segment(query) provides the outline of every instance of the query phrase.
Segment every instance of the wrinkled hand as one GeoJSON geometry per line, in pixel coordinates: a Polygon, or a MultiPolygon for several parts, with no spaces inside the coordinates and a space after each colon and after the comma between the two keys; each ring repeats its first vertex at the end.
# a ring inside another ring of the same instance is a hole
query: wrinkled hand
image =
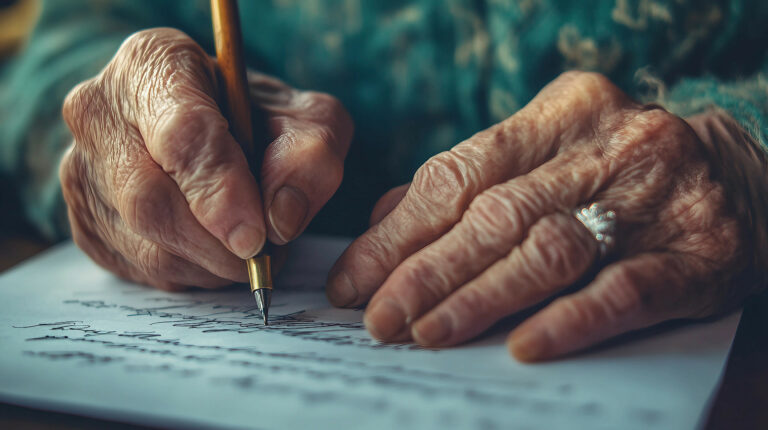
{"type": "Polygon", "coordinates": [[[571,214],[574,209],[593,201],[617,213],[618,229],[614,255],[584,289],[559,297],[517,327],[510,337],[510,351],[521,360],[542,360],[575,351],[621,333],[673,319],[705,317],[728,309],[755,288],[755,282],[732,283],[755,269],[755,244],[766,245],[749,239],[752,227],[768,221],[736,210],[727,193],[744,193],[744,189],[726,190],[713,171],[741,171],[762,176],[765,167],[729,166],[713,169],[725,160],[711,160],[707,147],[686,122],[658,107],[638,105],[601,75],[573,72],[558,77],[519,113],[427,161],[415,174],[412,184],[394,189],[382,198],[372,214],[372,227],[346,250],[330,273],[327,294],[337,306],[360,306],[369,300],[364,321],[374,337],[386,341],[415,341],[425,346],[449,346],[468,340],[505,317],[556,296],[591,272],[598,256],[597,241],[571,214]]]}
{"type": "Polygon", "coordinates": [[[60,177],[75,242],[97,262],[122,277],[167,289],[189,286],[213,287],[248,279],[242,259],[255,255],[267,239],[281,245],[295,238],[337,189],[342,177],[344,160],[352,134],[351,120],[339,102],[328,95],[294,90],[274,79],[255,74],[249,76],[252,100],[265,115],[270,142],[264,157],[259,184],[251,173],[244,154],[228,130],[228,123],[218,109],[215,63],[192,39],[174,29],[153,29],[137,33],[126,40],[112,60],[99,75],[72,90],[64,103],[63,114],[74,136],[74,143],[61,162],[60,177]]]}

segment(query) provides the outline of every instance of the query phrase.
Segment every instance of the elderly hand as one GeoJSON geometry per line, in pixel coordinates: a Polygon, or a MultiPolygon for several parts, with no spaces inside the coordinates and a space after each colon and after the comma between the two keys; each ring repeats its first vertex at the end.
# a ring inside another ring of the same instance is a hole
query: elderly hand
{"type": "Polygon", "coordinates": [[[754,270],[764,271],[766,254],[756,254],[756,245],[766,247],[765,235],[750,240],[751,229],[768,225],[764,212],[731,204],[745,188],[726,189],[718,175],[732,170],[764,183],[764,167],[753,158],[743,158],[754,165],[727,165],[728,160],[711,159],[710,149],[686,122],[658,107],[638,105],[601,75],[572,72],[560,76],[517,114],[427,161],[417,172],[411,184],[394,189],[380,200],[372,216],[372,227],[346,250],[330,273],[327,294],[333,305],[355,307],[369,301],[364,322],[374,337],[384,341],[414,341],[430,347],[455,345],[478,335],[500,319],[550,299],[592,272],[597,262],[601,269],[585,288],[557,298],[513,330],[509,344],[512,354],[524,361],[547,359],[575,351],[616,335],[671,319],[705,317],[731,308],[759,285],[754,270]],[[598,261],[598,243],[592,233],[572,215],[573,210],[594,202],[618,215],[614,250],[606,261],[598,261]]]}
{"type": "Polygon", "coordinates": [[[265,115],[271,143],[264,156],[259,184],[252,174],[242,151],[228,131],[228,124],[217,106],[217,86],[214,61],[189,37],[174,29],[153,29],[137,33],[126,40],[112,60],[99,75],[73,89],[64,103],[63,114],[74,136],[74,143],[60,164],[60,176],[75,242],[98,263],[123,277],[167,289],[189,286],[214,287],[248,279],[242,259],[251,257],[261,249],[266,239],[281,245],[295,238],[337,189],[342,177],[343,163],[353,131],[350,118],[338,101],[328,95],[294,90],[276,80],[255,74],[249,76],[253,101],[265,115]]]}

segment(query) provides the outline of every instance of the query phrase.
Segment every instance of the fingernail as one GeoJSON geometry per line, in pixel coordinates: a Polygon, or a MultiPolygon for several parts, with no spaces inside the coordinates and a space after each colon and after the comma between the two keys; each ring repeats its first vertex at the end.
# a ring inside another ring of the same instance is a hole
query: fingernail
{"type": "Polygon", "coordinates": [[[238,257],[245,259],[249,258],[257,254],[261,249],[265,240],[265,236],[263,230],[249,223],[243,222],[233,229],[228,236],[228,242],[231,249],[238,257]]]}
{"type": "Polygon", "coordinates": [[[450,317],[442,312],[437,314],[427,316],[415,323],[412,329],[412,335],[417,343],[424,346],[438,346],[448,339],[452,331],[452,322],[450,317]]]}
{"type": "Polygon", "coordinates": [[[365,314],[364,323],[369,332],[376,338],[380,340],[387,341],[394,340],[395,337],[402,332],[406,324],[406,318],[405,314],[398,304],[391,299],[383,299],[378,302],[365,314]]]}
{"type": "Polygon", "coordinates": [[[269,211],[269,222],[283,244],[295,238],[297,235],[306,218],[308,210],[308,202],[306,197],[301,191],[294,187],[290,186],[285,186],[276,193],[269,211]]]}
{"type": "Polygon", "coordinates": [[[523,362],[532,362],[544,359],[548,348],[548,335],[543,330],[533,329],[528,329],[512,336],[510,349],[515,358],[523,362]]]}
{"type": "Polygon", "coordinates": [[[343,307],[352,304],[357,300],[358,292],[347,275],[344,271],[340,271],[329,280],[327,292],[328,299],[334,306],[343,307]]]}

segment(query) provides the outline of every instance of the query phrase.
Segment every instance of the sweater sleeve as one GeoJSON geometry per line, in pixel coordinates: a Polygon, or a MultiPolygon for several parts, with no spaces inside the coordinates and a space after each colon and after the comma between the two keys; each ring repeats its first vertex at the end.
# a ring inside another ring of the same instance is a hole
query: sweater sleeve
{"type": "Polygon", "coordinates": [[[682,80],[671,88],[669,94],[664,96],[662,102],[669,110],[682,117],[694,115],[712,109],[722,109],[738,122],[754,141],[760,144],[761,148],[768,153],[768,60],[763,67],[752,76],[728,81],[710,77],[704,77],[682,80]]]}
{"type": "Polygon", "coordinates": [[[729,204],[741,220],[741,224],[750,236],[749,240],[756,244],[754,252],[747,254],[744,258],[753,260],[752,266],[754,279],[746,277],[757,292],[765,288],[768,277],[765,267],[768,260],[768,226],[765,222],[768,216],[768,122],[768,61],[754,76],[730,81],[719,80],[711,77],[683,80],[673,87],[663,103],[671,111],[682,117],[686,117],[712,110],[728,113],[736,124],[728,120],[717,125],[710,123],[703,124],[703,129],[696,128],[697,133],[703,133],[710,136],[725,133],[732,138],[736,145],[723,145],[706,149],[711,156],[721,160],[720,167],[714,166],[713,174],[717,176],[732,200],[729,204]]]}
{"type": "Polygon", "coordinates": [[[48,239],[61,239],[68,234],[66,211],[58,180],[58,162],[71,141],[71,136],[60,114],[61,105],[68,91],[78,83],[97,74],[112,57],[123,40],[130,34],[142,28],[164,24],[166,3],[129,0],[70,0],[66,1],[50,0],[43,2],[40,18],[22,53],[5,64],[0,71],[0,183],[3,188],[0,221],[26,219],[48,239]]]}
{"type": "MultiPolygon", "coordinates": [[[[768,151],[768,50],[768,28],[765,24],[768,19],[768,3],[763,0],[733,0],[726,2],[714,2],[721,7],[712,10],[720,12],[711,14],[719,24],[713,27],[687,28],[688,38],[694,40],[703,39],[702,46],[689,61],[698,66],[688,70],[689,77],[677,81],[660,100],[668,109],[682,117],[690,116],[712,109],[720,109],[728,113],[764,151],[768,151]],[[707,39],[703,34],[711,34],[707,39]]],[[[702,13],[703,5],[689,4],[688,22],[697,22],[694,18],[702,13]]]]}

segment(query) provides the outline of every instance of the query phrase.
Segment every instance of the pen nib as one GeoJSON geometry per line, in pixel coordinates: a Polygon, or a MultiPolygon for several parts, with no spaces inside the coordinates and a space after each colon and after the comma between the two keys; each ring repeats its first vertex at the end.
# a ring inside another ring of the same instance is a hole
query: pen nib
{"type": "Polygon", "coordinates": [[[264,288],[254,290],[254,294],[257,304],[259,310],[262,315],[263,319],[265,325],[269,325],[268,322],[268,313],[271,301],[271,289],[264,288]]]}

